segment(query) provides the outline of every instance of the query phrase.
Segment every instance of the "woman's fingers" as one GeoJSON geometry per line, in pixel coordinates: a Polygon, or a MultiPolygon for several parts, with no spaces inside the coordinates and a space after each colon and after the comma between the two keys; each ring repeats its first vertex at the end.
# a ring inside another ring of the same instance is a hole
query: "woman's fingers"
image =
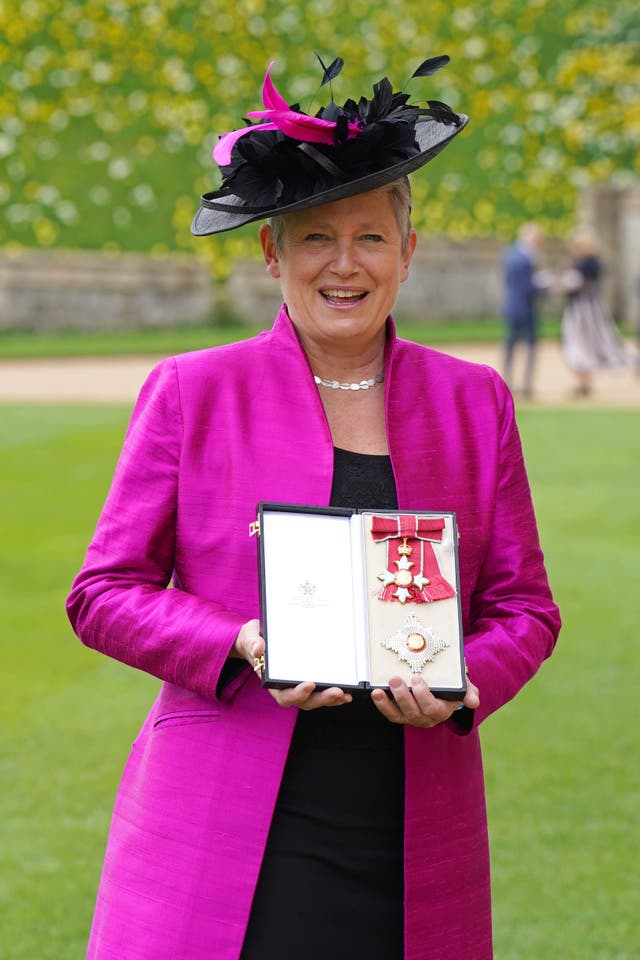
{"type": "Polygon", "coordinates": [[[406,722],[402,713],[393,700],[388,696],[384,690],[377,689],[372,691],[371,696],[374,703],[377,708],[389,721],[402,724],[406,722]]]}
{"type": "Polygon", "coordinates": [[[340,688],[334,687],[325,690],[314,692],[308,699],[305,704],[299,705],[300,709],[307,710],[315,709],[319,707],[333,707],[343,705],[352,702],[352,696],[340,688]]]}
{"type": "Polygon", "coordinates": [[[238,657],[246,659],[253,667],[255,659],[259,658],[264,654],[265,644],[264,640],[260,634],[260,625],[259,620],[255,619],[249,621],[242,626],[235,641],[232,652],[238,657]]]}
{"type": "Polygon", "coordinates": [[[464,699],[463,704],[471,709],[476,709],[479,707],[480,703],[479,689],[467,679],[467,690],[464,699]]]}
{"type": "MultiPolygon", "coordinates": [[[[371,695],[373,701],[380,712],[391,722],[427,728],[434,726],[448,719],[461,703],[441,700],[434,697],[425,681],[420,677],[412,677],[411,688],[401,679],[397,677],[389,679],[390,698],[383,689],[374,690],[371,695]]],[[[479,702],[476,688],[470,683],[467,695],[469,702],[464,704],[474,708],[479,702]]]]}
{"type": "Polygon", "coordinates": [[[351,702],[352,696],[336,686],[325,690],[315,691],[315,684],[306,681],[294,687],[281,690],[271,689],[270,693],[282,707],[297,707],[304,711],[325,707],[339,706],[351,702]]]}

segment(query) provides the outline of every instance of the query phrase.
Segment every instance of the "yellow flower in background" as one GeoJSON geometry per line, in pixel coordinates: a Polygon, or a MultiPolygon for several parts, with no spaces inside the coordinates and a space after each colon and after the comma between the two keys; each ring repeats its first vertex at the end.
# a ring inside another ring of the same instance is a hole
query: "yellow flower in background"
{"type": "Polygon", "coordinates": [[[33,232],[39,245],[46,247],[53,245],[57,238],[59,231],[55,223],[49,218],[41,216],[36,219],[33,223],[33,232]]]}

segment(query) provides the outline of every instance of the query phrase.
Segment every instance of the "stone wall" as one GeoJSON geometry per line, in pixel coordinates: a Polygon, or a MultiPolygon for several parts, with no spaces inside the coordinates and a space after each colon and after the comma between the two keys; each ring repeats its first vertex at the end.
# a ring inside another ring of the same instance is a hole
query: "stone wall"
{"type": "Polygon", "coordinates": [[[241,318],[256,328],[265,329],[271,326],[282,301],[282,297],[279,283],[268,275],[264,263],[257,261],[243,261],[236,262],[227,285],[228,300],[230,309],[241,318]]]}
{"type": "Polygon", "coordinates": [[[213,284],[206,268],[190,257],[170,256],[160,259],[145,255],[125,254],[114,256],[89,251],[43,252],[26,251],[17,256],[0,255],[0,330],[27,329],[43,332],[64,329],[101,330],[132,329],[148,326],[167,327],[178,323],[200,323],[210,320],[214,302],[213,284]]]}
{"type": "Polygon", "coordinates": [[[501,258],[503,246],[494,240],[475,240],[464,243],[456,243],[442,238],[421,238],[412,262],[408,279],[401,287],[394,314],[406,321],[426,322],[451,318],[485,318],[498,316],[501,310],[502,288],[501,258]]]}

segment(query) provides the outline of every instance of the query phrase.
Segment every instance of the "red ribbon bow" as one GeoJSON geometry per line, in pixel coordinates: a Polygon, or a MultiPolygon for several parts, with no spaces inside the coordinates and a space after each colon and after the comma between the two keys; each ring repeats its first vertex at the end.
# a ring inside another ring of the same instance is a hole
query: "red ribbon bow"
{"type": "Polygon", "coordinates": [[[445,526],[445,519],[441,517],[424,517],[408,514],[399,514],[395,516],[372,516],[372,535],[374,540],[380,541],[392,538],[429,540],[441,542],[445,526]]]}

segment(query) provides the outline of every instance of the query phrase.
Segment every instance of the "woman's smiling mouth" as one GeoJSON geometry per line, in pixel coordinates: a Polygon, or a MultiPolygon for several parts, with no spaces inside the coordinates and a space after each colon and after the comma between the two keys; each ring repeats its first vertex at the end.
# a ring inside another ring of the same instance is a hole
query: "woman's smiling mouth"
{"type": "Polygon", "coordinates": [[[367,296],[367,292],[333,288],[319,290],[323,298],[329,303],[340,307],[354,305],[362,301],[367,296]]]}

